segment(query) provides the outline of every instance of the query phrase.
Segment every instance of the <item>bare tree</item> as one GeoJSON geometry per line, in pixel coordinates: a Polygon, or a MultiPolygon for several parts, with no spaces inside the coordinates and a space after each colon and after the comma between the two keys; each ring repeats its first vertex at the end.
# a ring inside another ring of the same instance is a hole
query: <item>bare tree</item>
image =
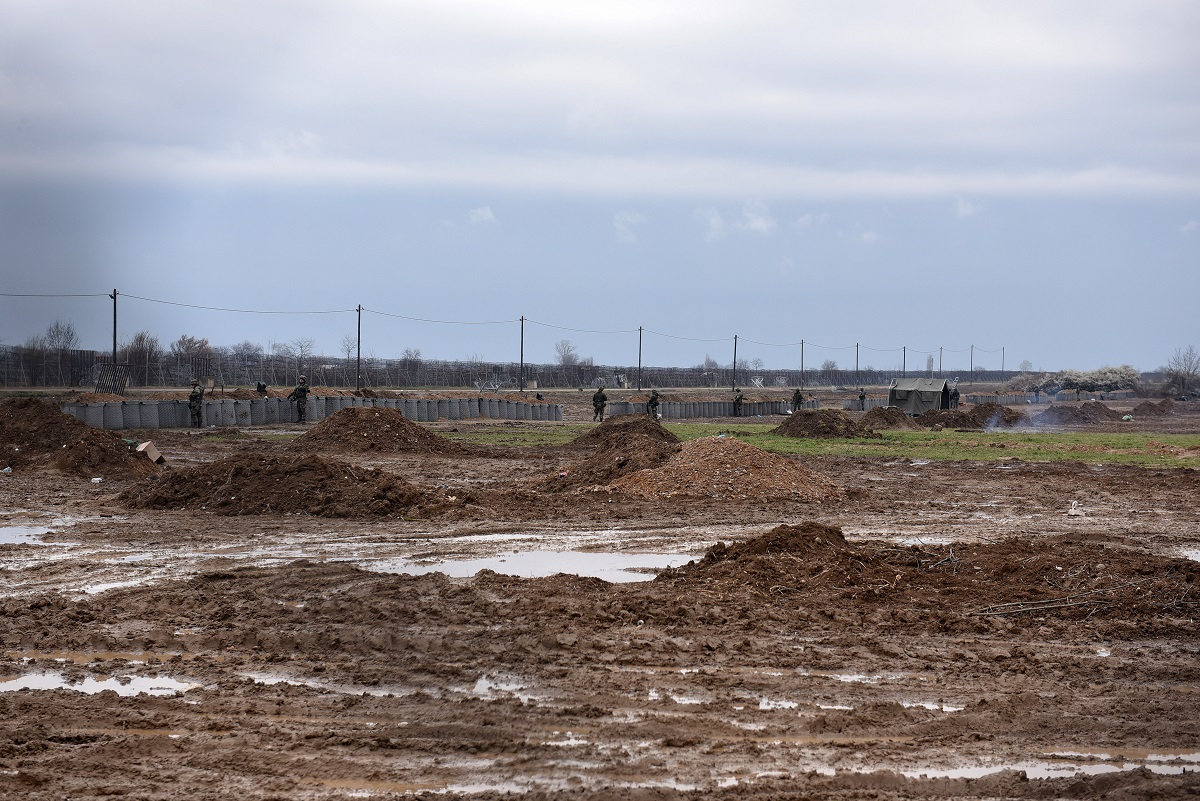
{"type": "Polygon", "coordinates": [[[78,348],[79,342],[79,337],[73,323],[56,320],[47,330],[45,337],[45,346],[60,353],[78,348]]]}
{"type": "Polygon", "coordinates": [[[836,360],[825,360],[821,365],[821,371],[825,372],[829,372],[837,370],[838,366],[836,360]]]}
{"type": "MultiPolygon", "coordinates": [[[[310,360],[313,353],[315,339],[309,338],[296,338],[291,343],[292,347],[298,362],[298,370],[303,374],[305,371],[305,363],[310,360]]],[[[311,372],[311,363],[308,368],[311,372]]]]}
{"type": "Polygon", "coordinates": [[[119,359],[131,367],[131,380],[134,385],[146,386],[150,384],[153,372],[152,365],[158,366],[164,354],[163,350],[157,338],[152,335],[147,329],[138,332],[127,342],[122,346],[119,352],[119,359]]]}
{"type": "Polygon", "coordinates": [[[405,348],[402,354],[402,359],[413,362],[418,363],[422,360],[422,353],[420,349],[409,347],[410,348],[405,348]]]}
{"type": "Polygon", "coordinates": [[[1019,366],[1019,371],[1023,373],[1027,373],[1032,372],[1033,368],[1033,363],[1029,360],[1023,360],[1019,366]]]}
{"type": "Polygon", "coordinates": [[[566,367],[579,364],[579,357],[575,348],[570,341],[564,339],[556,343],[555,348],[556,355],[559,365],[566,367]]]}
{"type": "Polygon", "coordinates": [[[1180,393],[1185,396],[1188,392],[1188,385],[1195,381],[1200,373],[1200,355],[1194,345],[1190,345],[1185,349],[1177,349],[1174,355],[1168,361],[1166,366],[1162,370],[1167,376],[1168,380],[1167,387],[1178,385],[1180,393]]]}
{"type": "Polygon", "coordinates": [[[211,355],[213,349],[206,338],[199,338],[184,334],[169,345],[169,354],[178,359],[185,359],[211,355]]]}

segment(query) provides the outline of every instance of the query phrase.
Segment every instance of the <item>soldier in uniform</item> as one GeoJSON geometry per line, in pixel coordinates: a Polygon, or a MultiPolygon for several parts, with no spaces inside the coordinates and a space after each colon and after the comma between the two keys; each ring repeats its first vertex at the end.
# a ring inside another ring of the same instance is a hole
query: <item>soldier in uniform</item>
{"type": "Polygon", "coordinates": [[[603,422],[604,412],[606,406],[607,400],[603,387],[599,387],[593,396],[592,400],[594,412],[593,421],[603,422]]]}
{"type": "Polygon", "coordinates": [[[798,388],[793,392],[792,401],[793,411],[797,411],[802,408],[803,400],[803,395],[800,389],[798,388]]]}
{"type": "Polygon", "coordinates": [[[196,378],[191,380],[191,390],[188,397],[188,403],[191,419],[191,427],[202,428],[203,404],[203,389],[196,378]]]}
{"type": "Polygon", "coordinates": [[[657,420],[659,404],[659,394],[656,390],[652,390],[650,397],[647,403],[647,413],[653,418],[657,420]]]}
{"type": "Polygon", "coordinates": [[[859,392],[858,398],[860,407],[860,411],[865,411],[866,395],[864,388],[860,387],[859,392]]]}
{"type": "Polygon", "coordinates": [[[739,388],[735,393],[733,400],[733,416],[741,417],[742,406],[744,401],[743,394],[739,388]]]}
{"type": "Polygon", "coordinates": [[[310,390],[304,375],[300,375],[298,384],[288,396],[288,400],[293,400],[297,403],[298,423],[305,423],[305,418],[306,398],[310,390]]]}

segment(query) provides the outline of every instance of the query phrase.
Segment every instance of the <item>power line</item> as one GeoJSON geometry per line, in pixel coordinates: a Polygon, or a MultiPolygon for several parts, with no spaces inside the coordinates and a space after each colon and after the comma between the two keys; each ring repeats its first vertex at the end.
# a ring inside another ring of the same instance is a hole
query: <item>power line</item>
{"type": "Polygon", "coordinates": [[[37,293],[26,294],[16,293],[0,293],[0,296],[7,297],[31,297],[54,298],[87,297],[109,297],[108,293],[71,294],[59,294],[37,293]]]}
{"type": "Polygon", "coordinates": [[[645,333],[653,334],[667,338],[684,341],[707,342],[731,342],[733,337],[718,338],[712,339],[688,337],[680,336],[654,331],[650,329],[645,329],[645,333]]]}
{"type": "Polygon", "coordinates": [[[617,330],[594,330],[573,328],[545,323],[526,317],[524,322],[536,324],[540,326],[579,333],[600,334],[627,334],[637,333],[637,329],[617,330]]]}
{"type": "Polygon", "coordinates": [[[355,313],[356,309],[316,310],[303,310],[299,311],[240,309],[208,306],[184,303],[144,297],[122,293],[121,297],[174,306],[206,310],[249,314],[294,314],[298,315],[319,314],[355,313]]]}
{"type": "Polygon", "coordinates": [[[488,325],[507,324],[520,322],[516,319],[489,321],[460,321],[438,320],[425,318],[413,317],[364,308],[362,311],[392,318],[431,323],[457,325],[488,325]]]}

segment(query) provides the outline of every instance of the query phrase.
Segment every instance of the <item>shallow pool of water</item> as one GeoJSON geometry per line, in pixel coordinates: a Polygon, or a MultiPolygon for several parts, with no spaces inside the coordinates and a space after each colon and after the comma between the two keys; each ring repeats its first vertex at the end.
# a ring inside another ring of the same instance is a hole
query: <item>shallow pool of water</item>
{"type": "Polygon", "coordinates": [[[68,690],[90,694],[96,694],[107,690],[111,690],[122,696],[134,696],[142,694],[157,696],[168,696],[194,689],[200,685],[182,682],[168,677],[149,677],[133,676],[111,677],[100,680],[90,677],[77,681],[69,681],[62,673],[35,673],[0,681],[0,692],[7,692],[25,690],[68,690]]]}
{"type": "Polygon", "coordinates": [[[566,574],[598,578],[615,583],[621,583],[651,580],[662,568],[682,566],[696,557],[686,554],[648,553],[615,553],[536,550],[478,559],[423,562],[401,559],[384,560],[362,564],[364,569],[380,572],[419,575],[438,571],[452,577],[471,577],[483,570],[491,570],[500,574],[529,578],[566,574]]]}

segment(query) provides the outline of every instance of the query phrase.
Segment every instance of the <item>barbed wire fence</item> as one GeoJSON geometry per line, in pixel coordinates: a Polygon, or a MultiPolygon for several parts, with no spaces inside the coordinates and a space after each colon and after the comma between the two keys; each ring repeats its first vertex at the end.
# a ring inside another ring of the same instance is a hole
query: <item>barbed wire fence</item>
{"type": "Polygon", "coordinates": [[[0,387],[84,387],[94,383],[101,364],[127,364],[132,387],[185,387],[192,378],[208,378],[217,386],[292,385],[305,373],[311,384],[340,387],[389,388],[441,387],[452,388],[580,388],[597,386],[722,387],[879,386],[901,377],[961,378],[965,382],[1004,382],[1020,371],[983,369],[974,365],[975,353],[1004,356],[1004,349],[948,348],[926,351],[906,347],[876,348],[861,345],[832,346],[803,341],[775,343],[733,336],[708,338],[687,336],[644,328],[612,330],[576,328],[522,317],[508,320],[462,321],[422,318],[360,307],[353,309],[295,310],[242,309],[191,304],[132,295],[120,295],[115,289],[111,294],[31,295],[0,293],[0,298],[51,297],[102,298],[113,301],[114,339],[112,351],[49,348],[35,344],[0,346],[0,387]],[[115,336],[118,298],[218,312],[252,315],[334,315],[364,313],[431,325],[482,326],[521,325],[521,361],[444,360],[413,357],[393,358],[361,357],[361,338],[355,354],[333,357],[270,342],[269,347],[207,346],[198,352],[171,353],[154,341],[118,343],[115,336]],[[638,336],[638,364],[594,364],[589,360],[556,364],[524,362],[525,325],[551,330],[601,336],[638,336]],[[691,366],[651,366],[640,364],[642,336],[733,347],[733,361],[723,365],[706,356],[705,363],[691,366]],[[758,359],[737,359],[739,342],[788,352],[804,369],[769,369],[758,359]],[[862,352],[900,356],[901,369],[860,368],[862,352]],[[813,364],[820,354],[848,357],[853,352],[855,367],[839,366],[830,357],[813,364]],[[946,366],[946,356],[968,365],[946,366]]]}

